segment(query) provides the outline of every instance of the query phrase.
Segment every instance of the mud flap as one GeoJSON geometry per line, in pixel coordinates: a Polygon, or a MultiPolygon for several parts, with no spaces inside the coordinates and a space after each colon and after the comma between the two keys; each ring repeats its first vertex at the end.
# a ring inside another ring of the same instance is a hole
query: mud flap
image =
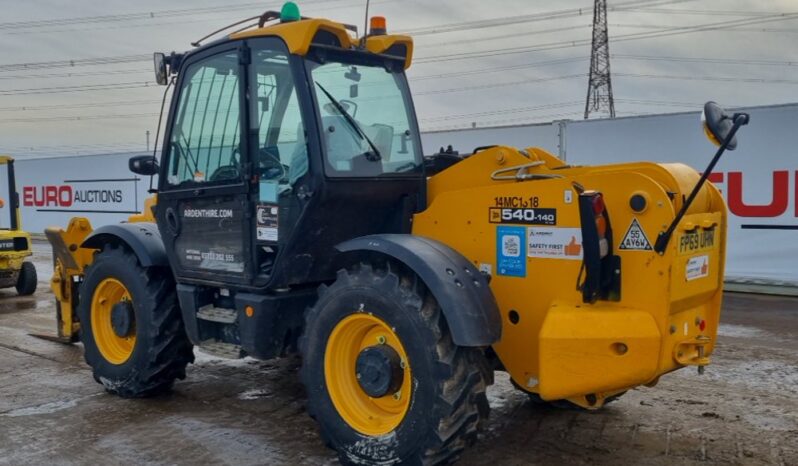
{"type": "Polygon", "coordinates": [[[646,383],[655,377],[661,343],[660,332],[652,316],[647,312],[629,309],[585,307],[578,307],[562,303],[555,303],[550,307],[540,332],[539,371],[538,393],[545,400],[554,400],[613,391],[646,383]]]}

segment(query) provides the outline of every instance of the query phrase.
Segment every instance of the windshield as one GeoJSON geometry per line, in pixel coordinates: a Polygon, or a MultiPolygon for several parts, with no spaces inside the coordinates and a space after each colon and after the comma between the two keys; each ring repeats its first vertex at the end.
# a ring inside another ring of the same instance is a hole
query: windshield
{"type": "Polygon", "coordinates": [[[311,62],[311,77],[321,118],[322,131],[326,159],[325,170],[329,176],[377,176],[387,174],[414,172],[420,169],[421,156],[415,124],[411,117],[412,108],[404,75],[400,72],[390,72],[381,66],[358,65],[336,62],[321,63],[311,62]]]}

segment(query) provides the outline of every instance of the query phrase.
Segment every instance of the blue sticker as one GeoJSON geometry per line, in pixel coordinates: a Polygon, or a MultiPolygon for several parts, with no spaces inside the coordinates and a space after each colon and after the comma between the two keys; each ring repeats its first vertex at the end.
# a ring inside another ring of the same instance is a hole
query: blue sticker
{"type": "Polygon", "coordinates": [[[259,186],[259,201],[261,202],[276,203],[278,196],[278,184],[272,181],[260,181],[259,186]]]}
{"type": "Polygon", "coordinates": [[[522,227],[497,226],[497,274],[507,276],[522,277],[526,277],[526,228],[522,227]]]}

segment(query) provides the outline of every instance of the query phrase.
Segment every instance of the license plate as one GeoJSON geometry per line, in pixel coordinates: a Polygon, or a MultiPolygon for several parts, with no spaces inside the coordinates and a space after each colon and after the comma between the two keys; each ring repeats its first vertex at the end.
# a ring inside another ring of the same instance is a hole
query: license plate
{"type": "Polygon", "coordinates": [[[682,234],[679,239],[678,246],[679,255],[687,255],[711,249],[715,247],[717,238],[716,229],[712,228],[713,229],[698,229],[682,234]]]}

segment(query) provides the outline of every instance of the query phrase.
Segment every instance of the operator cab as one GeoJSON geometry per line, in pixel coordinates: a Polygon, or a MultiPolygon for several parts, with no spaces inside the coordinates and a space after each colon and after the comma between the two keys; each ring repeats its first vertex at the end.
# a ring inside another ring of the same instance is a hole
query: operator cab
{"type": "MultiPolygon", "coordinates": [[[[284,288],[293,284],[320,282],[335,277],[335,245],[352,238],[379,233],[410,233],[410,217],[424,202],[424,169],[418,126],[404,70],[409,65],[413,42],[404,36],[386,36],[384,30],[360,40],[352,37],[343,24],[299,17],[278,23],[238,32],[182,55],[155,54],[156,75],[160,83],[174,85],[159,171],[156,217],[173,269],[180,282],[214,286],[235,285],[244,288],[284,288]],[[305,34],[288,34],[288,27],[305,34]]],[[[152,159],[131,164],[131,169],[147,172],[157,171],[152,159]]],[[[269,11],[259,21],[260,27],[279,16],[269,11]]]]}

